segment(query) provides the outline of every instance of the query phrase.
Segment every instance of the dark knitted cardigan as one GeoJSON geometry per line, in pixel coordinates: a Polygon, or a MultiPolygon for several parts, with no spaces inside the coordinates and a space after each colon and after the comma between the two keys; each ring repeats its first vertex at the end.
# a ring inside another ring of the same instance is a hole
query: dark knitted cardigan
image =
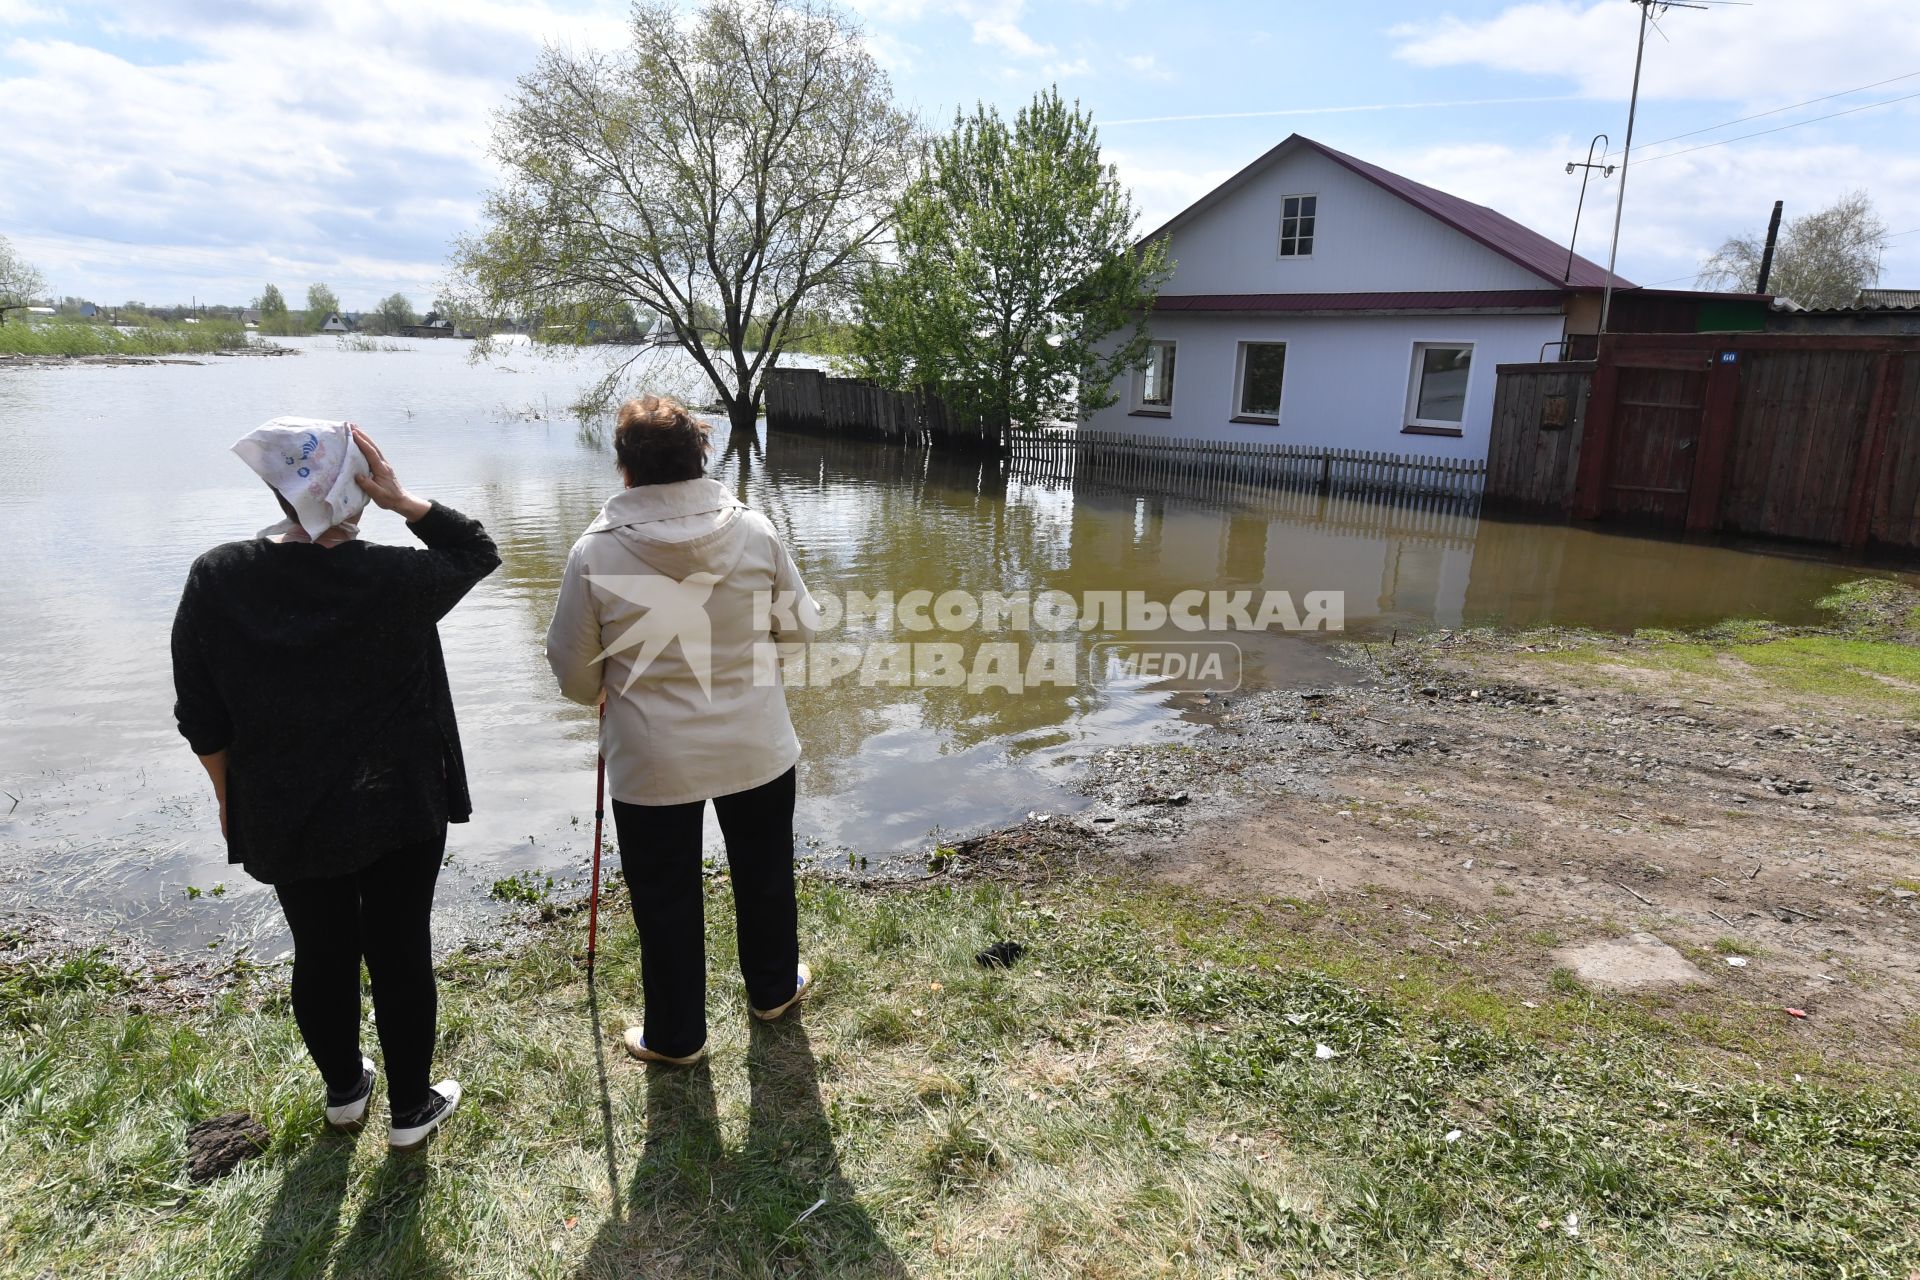
{"type": "Polygon", "coordinates": [[[500,562],[496,547],[480,523],[437,503],[409,528],[425,545],[425,550],[352,541],[331,548],[262,538],[224,544],[203,554],[191,568],[171,633],[177,724],[196,755],[228,751],[228,856],[267,883],[349,874],[402,846],[430,839],[472,812],[457,726],[436,623],[500,562]]]}

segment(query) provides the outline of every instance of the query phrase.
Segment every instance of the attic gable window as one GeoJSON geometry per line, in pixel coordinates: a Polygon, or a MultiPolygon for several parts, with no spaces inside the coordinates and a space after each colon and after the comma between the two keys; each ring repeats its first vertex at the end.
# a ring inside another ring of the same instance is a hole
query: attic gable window
{"type": "Polygon", "coordinates": [[[1283,198],[1279,246],[1278,254],[1282,258],[1310,257],[1313,252],[1317,214],[1317,195],[1292,195],[1283,198]]]}

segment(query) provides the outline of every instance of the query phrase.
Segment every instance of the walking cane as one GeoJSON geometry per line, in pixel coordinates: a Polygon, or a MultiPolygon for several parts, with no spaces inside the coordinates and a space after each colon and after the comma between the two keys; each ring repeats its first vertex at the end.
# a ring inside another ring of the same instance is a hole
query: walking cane
{"type": "MultiPolygon", "coordinates": [[[[604,754],[599,754],[597,762],[594,840],[589,913],[589,935],[587,965],[589,981],[593,980],[597,945],[597,922],[604,813],[605,767],[604,754]]],[[[599,710],[600,721],[604,723],[605,705],[603,698],[599,710]]]]}

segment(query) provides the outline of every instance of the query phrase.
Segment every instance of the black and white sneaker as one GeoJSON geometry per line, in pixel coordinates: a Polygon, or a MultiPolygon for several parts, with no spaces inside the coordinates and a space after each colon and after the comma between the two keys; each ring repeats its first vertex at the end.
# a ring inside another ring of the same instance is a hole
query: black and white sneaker
{"type": "Polygon", "coordinates": [[[395,1152],[409,1152],[419,1149],[427,1140],[456,1110],[462,1095],[461,1087],[456,1080],[442,1080],[430,1089],[428,1102],[408,1113],[392,1116],[389,1140],[390,1149],[395,1152]]]}
{"type": "Polygon", "coordinates": [[[329,1127],[338,1132],[349,1133],[357,1132],[362,1128],[371,1100],[376,1075],[373,1061],[363,1056],[361,1076],[357,1088],[340,1095],[329,1089],[326,1096],[325,1120],[329,1127]]]}

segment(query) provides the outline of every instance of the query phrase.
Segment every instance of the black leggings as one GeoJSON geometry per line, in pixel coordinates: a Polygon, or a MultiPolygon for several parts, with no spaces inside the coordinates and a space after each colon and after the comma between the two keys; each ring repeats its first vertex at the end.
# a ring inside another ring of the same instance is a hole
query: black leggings
{"type": "Polygon", "coordinates": [[[296,1021],[309,1051],[329,1089],[339,1094],[355,1087],[361,1076],[360,1021],[360,970],[363,956],[370,979],[377,1031],[385,1062],[390,1109],[398,1115],[426,1103],[437,1016],[437,997],[431,953],[430,912],[445,842],[444,832],[434,839],[395,850],[363,870],[343,876],[285,882],[274,886],[295,941],[291,995],[296,1021]]]}
{"type": "MultiPolygon", "coordinates": [[[[645,1038],[648,1048],[672,1056],[690,1055],[706,1042],[704,925],[701,856],[705,801],[655,807],[616,801],[612,804],[623,871],[630,890],[641,943],[645,1038]]],[[[712,800],[725,841],[736,915],[739,959],[749,1001],[754,1008],[770,1009],[788,1001],[795,992],[798,952],[792,828],[796,773],[791,769],[770,783],[712,800]]]]}

